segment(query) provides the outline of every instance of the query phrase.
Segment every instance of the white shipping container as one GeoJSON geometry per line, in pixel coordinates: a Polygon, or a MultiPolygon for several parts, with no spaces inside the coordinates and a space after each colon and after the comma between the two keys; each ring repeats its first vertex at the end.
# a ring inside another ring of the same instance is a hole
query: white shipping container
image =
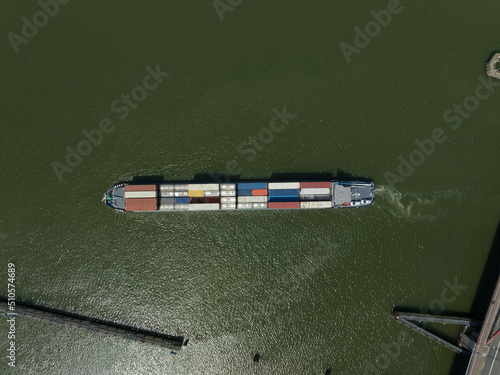
{"type": "Polygon", "coordinates": [[[267,208],[268,206],[267,202],[265,203],[255,203],[253,204],[253,208],[267,208]]]}
{"type": "Polygon", "coordinates": [[[204,196],[207,197],[216,197],[220,195],[219,190],[207,190],[205,191],[204,192],[204,196]]]}
{"type": "Polygon", "coordinates": [[[177,210],[187,210],[189,205],[187,204],[176,204],[175,206],[174,204],[174,209],[177,210]]]}
{"type": "Polygon", "coordinates": [[[186,184],[176,184],[174,188],[177,191],[184,191],[188,190],[188,185],[186,184]]]}
{"type": "Polygon", "coordinates": [[[219,188],[219,184],[188,184],[187,186],[188,190],[218,190],[219,188]]]}
{"type": "Polygon", "coordinates": [[[325,208],[331,208],[332,206],[332,202],[330,201],[308,201],[306,202],[300,202],[300,208],[308,209],[325,208]]]}
{"type": "Polygon", "coordinates": [[[300,190],[300,195],[330,195],[330,190],[332,189],[326,188],[304,188],[300,190]]]}
{"type": "Polygon", "coordinates": [[[161,184],[160,186],[160,190],[162,190],[173,191],[175,186],[174,184],[161,184]]]}
{"type": "Polygon", "coordinates": [[[252,203],[238,203],[238,209],[247,209],[252,208],[252,203]]]}
{"type": "Polygon", "coordinates": [[[187,208],[191,211],[198,211],[215,210],[219,210],[220,206],[219,207],[219,203],[196,203],[192,204],[187,205],[190,206],[187,208]]]}
{"type": "Polygon", "coordinates": [[[160,196],[163,197],[174,197],[175,195],[174,196],[174,191],[165,190],[161,190],[160,192],[160,196]]]}
{"type": "Polygon", "coordinates": [[[228,203],[222,203],[221,205],[221,209],[236,209],[236,204],[232,203],[234,204],[228,203]]]}
{"type": "Polygon", "coordinates": [[[175,191],[174,196],[177,197],[188,197],[189,195],[188,191],[175,191]]]}
{"type": "Polygon", "coordinates": [[[238,198],[238,202],[246,203],[247,202],[267,202],[267,196],[239,196],[238,198]]]}
{"type": "Polygon", "coordinates": [[[236,203],[236,197],[222,197],[221,199],[221,203],[236,203]]]}
{"type": "Polygon", "coordinates": [[[155,191],[126,191],[125,193],[125,197],[126,199],[133,198],[154,198],[157,196],[157,192],[155,191]]]}
{"type": "Polygon", "coordinates": [[[300,189],[300,183],[298,182],[285,182],[281,183],[268,183],[268,188],[269,190],[274,189],[300,189]]]}
{"type": "Polygon", "coordinates": [[[236,195],[236,191],[234,190],[221,190],[220,194],[224,197],[224,196],[228,197],[226,196],[234,196],[236,195]]]}
{"type": "Polygon", "coordinates": [[[172,210],[174,209],[174,205],[172,204],[166,204],[164,205],[160,205],[160,210],[172,210]]]}
{"type": "Polygon", "coordinates": [[[221,190],[235,190],[236,188],[236,184],[232,183],[233,184],[229,184],[225,183],[227,184],[221,184],[220,187],[221,190]]]}

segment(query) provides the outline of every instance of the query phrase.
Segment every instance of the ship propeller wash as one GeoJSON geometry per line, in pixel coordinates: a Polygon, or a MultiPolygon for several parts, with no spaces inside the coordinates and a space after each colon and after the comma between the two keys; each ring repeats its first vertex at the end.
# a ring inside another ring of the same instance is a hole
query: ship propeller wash
{"type": "Polygon", "coordinates": [[[181,211],[243,210],[274,209],[308,209],[349,208],[367,206],[374,204],[375,191],[374,182],[350,181],[334,181],[270,182],[207,183],[173,183],[143,184],[121,183],[113,186],[103,195],[103,202],[114,210],[132,212],[181,211]]]}

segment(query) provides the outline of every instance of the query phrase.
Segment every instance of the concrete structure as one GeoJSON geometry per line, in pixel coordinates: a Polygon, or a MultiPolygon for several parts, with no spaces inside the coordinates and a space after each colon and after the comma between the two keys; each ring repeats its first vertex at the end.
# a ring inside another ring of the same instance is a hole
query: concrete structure
{"type": "Polygon", "coordinates": [[[411,313],[395,312],[392,315],[396,320],[430,339],[462,355],[470,355],[471,349],[467,343],[474,339],[472,337],[476,332],[476,338],[482,323],[473,320],[457,317],[456,317],[411,313]],[[417,325],[411,322],[426,323],[435,323],[459,325],[464,327],[463,331],[462,331],[458,345],[456,345],[444,339],[424,328],[417,325]]]}
{"type": "Polygon", "coordinates": [[[41,320],[44,320],[67,326],[80,328],[89,331],[102,333],[134,341],[141,344],[145,343],[167,348],[174,352],[179,350],[188,343],[181,337],[176,337],[135,328],[118,324],[68,313],[58,312],[40,307],[32,307],[20,305],[17,301],[13,312],[5,301],[0,301],[0,313],[8,317],[15,317],[16,319],[20,316],[25,316],[41,320]]]}
{"type": "Polygon", "coordinates": [[[470,360],[466,375],[495,375],[500,374],[500,334],[498,334],[500,327],[500,277],[499,277],[481,332],[470,360]]]}
{"type": "Polygon", "coordinates": [[[500,62],[500,53],[495,53],[491,58],[486,65],[486,74],[491,77],[495,78],[500,79],[500,70],[496,69],[496,64],[500,62]]]}

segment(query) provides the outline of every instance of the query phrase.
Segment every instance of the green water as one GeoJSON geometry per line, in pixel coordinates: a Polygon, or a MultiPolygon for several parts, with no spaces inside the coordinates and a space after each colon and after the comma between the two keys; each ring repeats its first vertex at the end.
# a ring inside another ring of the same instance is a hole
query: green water
{"type": "MultiPolygon", "coordinates": [[[[1,199],[0,233],[2,296],[7,296],[7,262],[16,263],[16,298],[72,312],[190,338],[189,345],[176,356],[163,349],[21,317],[16,322],[16,369],[12,369],[2,353],[0,374],[321,374],[330,366],[333,374],[383,374],[452,375],[453,353],[398,324],[389,316],[394,307],[470,313],[500,215],[499,87],[481,90],[484,97],[455,130],[442,114],[474,93],[489,56],[500,47],[499,2],[403,1],[401,11],[348,63],[339,46],[343,42],[353,45],[356,25],[363,28],[374,18],[369,12],[387,9],[387,0],[355,3],[244,0],[220,18],[211,1],[172,1],[76,2],[60,5],[57,13],[15,52],[7,36],[10,31],[22,36],[22,16],[30,20],[41,7],[35,2],[3,4],[0,51],[1,199]],[[373,179],[378,187],[375,206],[355,210],[126,214],[117,214],[99,202],[104,191],[115,182],[131,180],[135,176],[163,176],[167,180],[190,180],[199,174],[233,173],[244,179],[266,179],[277,173],[334,173],[340,171],[373,179]],[[447,138],[403,181],[391,183],[386,172],[397,173],[399,154],[406,158],[439,127],[447,138]],[[157,66],[169,76],[146,82],[158,85],[124,118],[110,107],[123,93],[127,95],[157,66]],[[85,137],[82,132],[97,129],[104,118],[112,121],[99,144],[68,168],[66,146],[75,150],[85,137]],[[294,117],[270,133],[270,120],[285,107],[294,117]],[[242,143],[260,135],[269,138],[255,146],[242,143]],[[258,367],[251,363],[256,351],[262,356],[258,367]],[[447,283],[460,285],[453,295],[447,283]]],[[[0,348],[6,353],[8,323],[0,320],[0,348]]]]}

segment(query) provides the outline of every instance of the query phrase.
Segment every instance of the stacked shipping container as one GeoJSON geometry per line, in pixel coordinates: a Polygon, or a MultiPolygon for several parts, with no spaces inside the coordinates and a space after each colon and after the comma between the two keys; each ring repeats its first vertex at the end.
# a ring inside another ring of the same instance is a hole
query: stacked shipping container
{"type": "Polygon", "coordinates": [[[236,209],[236,184],[232,183],[227,183],[223,184],[220,184],[220,196],[221,194],[220,203],[220,207],[223,211],[224,210],[236,209]]]}
{"type": "Polygon", "coordinates": [[[125,185],[126,211],[182,210],[189,211],[207,210],[256,209],[268,208],[272,209],[311,208],[332,208],[332,182],[328,181],[318,182],[285,182],[275,183],[257,182],[210,184],[186,184],[178,183],[154,185],[125,185]]]}
{"type": "Polygon", "coordinates": [[[160,184],[160,210],[188,210],[193,211],[218,210],[220,207],[220,195],[219,184],[160,184]]]}
{"type": "Polygon", "coordinates": [[[321,181],[319,182],[300,182],[300,208],[310,209],[325,208],[332,208],[332,181],[321,181]]]}
{"type": "Polygon", "coordinates": [[[273,183],[268,183],[269,191],[269,201],[268,208],[274,209],[311,208],[332,208],[332,183],[329,181],[321,181],[319,182],[295,182],[273,183]]]}
{"type": "Polygon", "coordinates": [[[188,210],[194,211],[219,210],[220,208],[220,195],[219,184],[188,184],[188,193],[189,199],[188,210]]]}
{"type": "Polygon", "coordinates": [[[281,183],[268,183],[269,195],[269,199],[268,208],[273,209],[293,209],[300,208],[299,198],[300,188],[300,182],[283,182],[281,183]]]}
{"type": "Polygon", "coordinates": [[[126,185],[124,194],[125,198],[125,203],[126,211],[154,211],[158,210],[157,199],[157,185],[126,185]]]}
{"type": "Polygon", "coordinates": [[[238,190],[237,191],[238,195],[237,200],[238,203],[237,208],[240,209],[258,209],[267,208],[268,204],[267,183],[259,182],[253,182],[251,183],[238,183],[237,186],[238,190]]]}

